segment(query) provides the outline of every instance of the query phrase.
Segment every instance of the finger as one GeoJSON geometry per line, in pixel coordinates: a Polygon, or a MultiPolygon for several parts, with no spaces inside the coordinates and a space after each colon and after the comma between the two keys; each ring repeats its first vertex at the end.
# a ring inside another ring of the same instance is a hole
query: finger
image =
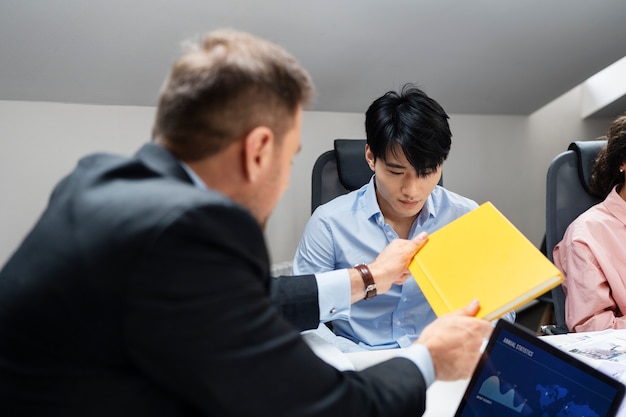
{"type": "Polygon", "coordinates": [[[397,285],[402,285],[408,280],[409,276],[407,275],[402,275],[400,278],[392,282],[397,285]]]}
{"type": "Polygon", "coordinates": [[[400,279],[403,283],[407,281],[411,276],[411,274],[409,270],[408,269],[404,271],[401,276],[400,279]]]}
{"type": "Polygon", "coordinates": [[[428,239],[428,235],[425,231],[421,232],[414,238],[411,240],[415,243],[421,248],[426,242],[428,239]]]}
{"type": "Polygon", "coordinates": [[[454,314],[468,316],[474,317],[478,312],[480,308],[480,305],[478,299],[474,299],[471,303],[451,314],[454,314]]]}

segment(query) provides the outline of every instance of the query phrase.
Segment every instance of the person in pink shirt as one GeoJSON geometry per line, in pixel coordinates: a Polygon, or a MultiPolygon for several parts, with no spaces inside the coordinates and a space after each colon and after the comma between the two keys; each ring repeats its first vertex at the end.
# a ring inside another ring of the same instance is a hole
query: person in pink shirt
{"type": "Polygon", "coordinates": [[[605,199],[586,211],[571,223],[566,231],[562,240],[554,249],[553,254],[554,263],[564,274],[563,288],[566,296],[565,307],[566,322],[570,331],[577,332],[626,328],[626,190],[624,186],[626,175],[626,113],[613,121],[607,136],[607,146],[601,150],[594,164],[590,184],[592,191],[605,199]]]}

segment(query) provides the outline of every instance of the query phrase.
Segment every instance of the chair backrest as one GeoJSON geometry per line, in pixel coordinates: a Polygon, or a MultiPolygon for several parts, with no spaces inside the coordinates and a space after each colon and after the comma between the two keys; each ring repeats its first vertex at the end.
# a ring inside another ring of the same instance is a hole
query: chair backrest
{"type": "MultiPolygon", "coordinates": [[[[593,140],[589,141],[576,141],[571,143],[567,151],[560,154],[550,163],[547,173],[546,216],[546,254],[551,261],[553,261],[552,253],[554,248],[562,239],[566,229],[573,220],[589,208],[603,200],[590,192],[589,181],[593,164],[598,153],[606,144],[607,140],[593,140]]],[[[565,321],[565,298],[562,287],[558,286],[552,292],[557,327],[562,333],[568,330],[565,321]]]]}
{"type": "MultiPolygon", "coordinates": [[[[319,206],[339,196],[359,188],[368,182],[373,174],[365,158],[366,139],[334,139],[334,150],[329,150],[321,154],[315,162],[312,173],[312,184],[311,213],[319,206]]],[[[443,175],[438,184],[443,186],[443,175]]]]}
{"type": "Polygon", "coordinates": [[[373,174],[365,158],[366,139],[334,139],[334,149],[325,152],[319,156],[314,165],[312,173],[312,188],[311,213],[320,205],[325,203],[338,196],[357,189],[368,182],[373,174]]]}

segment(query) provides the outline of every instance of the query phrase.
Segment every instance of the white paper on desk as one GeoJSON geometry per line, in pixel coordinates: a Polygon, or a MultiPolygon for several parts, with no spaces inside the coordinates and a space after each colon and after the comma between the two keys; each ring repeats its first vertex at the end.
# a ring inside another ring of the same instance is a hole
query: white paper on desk
{"type": "Polygon", "coordinates": [[[611,329],[595,332],[589,332],[571,333],[546,336],[541,336],[541,339],[565,351],[569,350],[572,347],[586,343],[593,339],[601,339],[608,335],[612,335],[615,330],[611,329]]]}
{"type": "Polygon", "coordinates": [[[579,340],[561,348],[571,353],[587,357],[594,360],[608,361],[626,364],[626,331],[622,330],[612,330],[595,333],[587,333],[583,335],[579,335],[579,340]]]}

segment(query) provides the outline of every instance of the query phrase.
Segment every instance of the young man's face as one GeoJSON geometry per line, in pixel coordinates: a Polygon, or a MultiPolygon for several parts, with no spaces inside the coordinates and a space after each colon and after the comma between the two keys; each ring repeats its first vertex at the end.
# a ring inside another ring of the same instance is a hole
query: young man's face
{"type": "Polygon", "coordinates": [[[375,172],[376,195],[381,210],[386,219],[393,220],[398,220],[410,218],[414,219],[420,212],[429,196],[441,178],[441,165],[424,175],[418,175],[413,167],[406,158],[402,150],[398,148],[395,156],[391,151],[387,151],[386,162],[379,158],[375,160],[370,148],[366,145],[366,158],[370,167],[375,172]]]}

